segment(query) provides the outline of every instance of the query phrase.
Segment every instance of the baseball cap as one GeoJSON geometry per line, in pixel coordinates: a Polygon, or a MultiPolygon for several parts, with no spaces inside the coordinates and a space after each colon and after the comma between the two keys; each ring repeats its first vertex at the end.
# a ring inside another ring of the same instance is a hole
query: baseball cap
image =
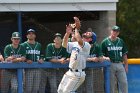
{"type": "Polygon", "coordinates": [[[20,38],[20,33],[18,32],[13,32],[12,34],[12,38],[20,38]]]}
{"type": "Polygon", "coordinates": [[[56,37],[58,36],[61,37],[63,36],[59,33],[57,33],[53,36],[56,37]]]}
{"type": "Polygon", "coordinates": [[[118,26],[113,26],[112,29],[114,31],[120,31],[120,27],[118,26]]]}
{"type": "Polygon", "coordinates": [[[28,28],[27,33],[31,32],[35,33],[35,30],[33,29],[29,29],[28,28]]]}

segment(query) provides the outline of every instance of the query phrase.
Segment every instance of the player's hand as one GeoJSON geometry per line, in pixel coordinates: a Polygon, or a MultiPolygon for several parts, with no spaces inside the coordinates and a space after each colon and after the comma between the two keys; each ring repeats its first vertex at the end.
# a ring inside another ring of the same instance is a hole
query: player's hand
{"type": "Polygon", "coordinates": [[[4,61],[4,59],[1,55],[0,57],[0,61],[4,61]]]}
{"type": "Polygon", "coordinates": [[[72,32],[72,28],[70,24],[68,25],[66,25],[66,33],[71,34],[72,32]]]}
{"type": "Polygon", "coordinates": [[[91,60],[91,61],[96,62],[100,61],[99,60],[98,57],[93,57],[91,60]]]}
{"type": "Polygon", "coordinates": [[[110,58],[108,57],[103,57],[105,61],[110,61],[110,58]]]}
{"type": "Polygon", "coordinates": [[[34,61],[31,60],[26,60],[27,63],[30,64],[34,61]]]}
{"type": "Polygon", "coordinates": [[[73,17],[73,18],[75,22],[76,28],[79,29],[80,29],[81,25],[80,21],[78,17],[73,17]]]}
{"type": "Polygon", "coordinates": [[[125,70],[127,74],[128,72],[128,65],[125,65],[125,70]]]}
{"type": "Polygon", "coordinates": [[[62,64],[65,64],[66,62],[65,58],[61,58],[60,60],[59,58],[59,62],[62,64]]]}
{"type": "Polygon", "coordinates": [[[44,61],[45,60],[42,59],[38,60],[38,63],[43,63],[44,61]]]}
{"type": "Polygon", "coordinates": [[[66,61],[67,64],[70,60],[70,58],[68,58],[64,61],[66,61]]]}
{"type": "Polygon", "coordinates": [[[103,57],[99,57],[99,62],[103,62],[104,60],[104,58],[103,57]]]}
{"type": "Polygon", "coordinates": [[[6,58],[7,63],[8,62],[12,62],[13,58],[14,59],[16,58],[12,56],[8,56],[10,57],[6,58]]]}
{"type": "Polygon", "coordinates": [[[21,58],[15,58],[11,61],[14,63],[21,62],[21,58]]]}

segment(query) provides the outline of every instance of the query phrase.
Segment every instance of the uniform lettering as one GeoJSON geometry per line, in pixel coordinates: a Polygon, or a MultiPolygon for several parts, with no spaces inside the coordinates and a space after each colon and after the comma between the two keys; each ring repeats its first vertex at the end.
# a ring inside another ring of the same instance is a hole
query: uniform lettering
{"type": "Polygon", "coordinates": [[[40,51],[38,50],[26,50],[26,54],[40,54],[40,51]]]}
{"type": "Polygon", "coordinates": [[[112,46],[114,47],[107,47],[108,51],[115,50],[122,50],[122,47],[116,47],[112,46]]]}

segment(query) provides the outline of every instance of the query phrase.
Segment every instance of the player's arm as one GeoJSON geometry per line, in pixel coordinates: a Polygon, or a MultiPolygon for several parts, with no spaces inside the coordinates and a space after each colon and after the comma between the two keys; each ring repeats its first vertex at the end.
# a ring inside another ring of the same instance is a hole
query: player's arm
{"type": "Polygon", "coordinates": [[[71,28],[70,23],[67,27],[66,25],[66,32],[63,38],[62,45],[64,48],[67,48],[67,45],[69,37],[72,32],[72,26],[71,28]]]}
{"type": "Polygon", "coordinates": [[[74,17],[75,25],[76,25],[75,32],[75,37],[78,43],[82,48],[83,45],[83,41],[79,32],[81,25],[80,21],[78,17],[74,17]]]}
{"type": "Polygon", "coordinates": [[[123,57],[123,59],[125,66],[125,71],[128,72],[128,60],[127,55],[126,53],[123,57]]]}
{"type": "Polygon", "coordinates": [[[76,28],[75,30],[75,37],[79,45],[82,47],[84,42],[83,41],[79,32],[76,28]]]}
{"type": "Polygon", "coordinates": [[[1,53],[0,54],[0,61],[4,61],[4,59],[1,53]]]}

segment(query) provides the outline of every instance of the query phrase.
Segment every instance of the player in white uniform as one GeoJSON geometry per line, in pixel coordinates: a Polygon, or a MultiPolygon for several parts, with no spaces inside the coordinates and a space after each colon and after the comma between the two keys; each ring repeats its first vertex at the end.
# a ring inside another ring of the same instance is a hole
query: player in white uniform
{"type": "Polygon", "coordinates": [[[66,26],[66,33],[63,39],[63,44],[62,42],[63,47],[67,48],[67,50],[70,54],[71,53],[69,65],[69,69],[64,75],[59,85],[58,89],[58,93],[75,93],[75,92],[80,85],[84,82],[86,74],[85,73],[86,61],[88,54],[89,56],[91,46],[90,45],[88,42],[92,40],[92,35],[90,39],[91,40],[84,38],[82,39],[80,35],[78,30],[80,27],[80,22],[78,18],[76,17],[74,17],[75,22],[76,26],[74,30],[74,32],[73,31],[71,25],[66,26]],[[70,35],[72,32],[75,34],[76,42],[68,42],[68,39],[70,35]]]}

